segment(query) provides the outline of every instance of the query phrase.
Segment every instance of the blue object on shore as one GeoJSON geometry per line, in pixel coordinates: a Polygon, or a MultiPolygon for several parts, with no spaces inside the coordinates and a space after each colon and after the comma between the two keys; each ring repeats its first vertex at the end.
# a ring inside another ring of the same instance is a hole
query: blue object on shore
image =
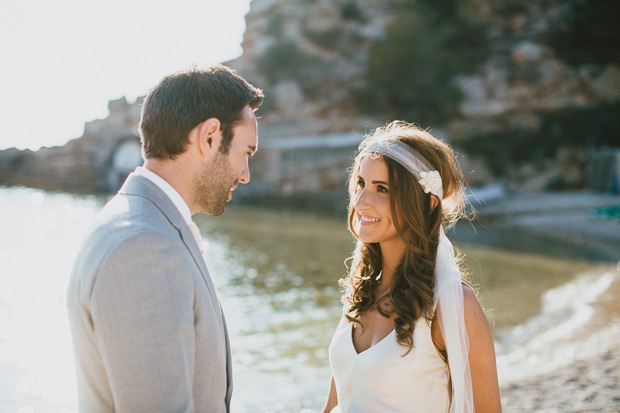
{"type": "Polygon", "coordinates": [[[597,217],[609,219],[620,219],[620,205],[609,207],[599,207],[591,209],[591,214],[597,217]]]}

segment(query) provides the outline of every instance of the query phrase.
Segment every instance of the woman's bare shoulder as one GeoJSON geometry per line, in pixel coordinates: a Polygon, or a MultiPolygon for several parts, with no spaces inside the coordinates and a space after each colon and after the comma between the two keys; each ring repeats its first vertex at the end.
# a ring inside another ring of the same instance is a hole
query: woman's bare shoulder
{"type": "Polygon", "coordinates": [[[465,284],[462,284],[463,291],[464,313],[466,325],[468,330],[473,330],[480,331],[481,329],[485,331],[489,329],[488,323],[476,294],[471,287],[465,284]]]}

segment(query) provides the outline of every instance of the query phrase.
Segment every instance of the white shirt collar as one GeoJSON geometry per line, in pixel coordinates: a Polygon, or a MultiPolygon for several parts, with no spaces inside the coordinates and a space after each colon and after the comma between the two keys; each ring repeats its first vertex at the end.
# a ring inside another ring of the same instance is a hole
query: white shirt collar
{"type": "Polygon", "coordinates": [[[193,223],[190,209],[182,197],[170,184],[157,174],[143,167],[138,166],[135,170],[134,173],[139,176],[146,178],[160,188],[168,197],[173,203],[181,214],[188,226],[193,223]]]}

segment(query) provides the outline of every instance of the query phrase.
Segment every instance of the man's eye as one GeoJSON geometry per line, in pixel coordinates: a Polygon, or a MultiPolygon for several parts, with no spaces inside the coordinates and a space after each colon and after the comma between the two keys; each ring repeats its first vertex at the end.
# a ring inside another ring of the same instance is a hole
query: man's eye
{"type": "Polygon", "coordinates": [[[362,180],[358,180],[357,184],[358,186],[363,188],[365,186],[365,182],[362,180]]]}

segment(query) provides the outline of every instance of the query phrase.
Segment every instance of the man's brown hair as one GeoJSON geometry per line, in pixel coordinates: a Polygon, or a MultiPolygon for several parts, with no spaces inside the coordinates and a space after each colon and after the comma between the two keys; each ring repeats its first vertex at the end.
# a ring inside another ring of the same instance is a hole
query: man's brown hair
{"type": "Polygon", "coordinates": [[[202,69],[193,67],[188,70],[176,72],[165,77],[150,91],[143,103],[139,128],[144,158],[172,159],[184,152],[189,140],[189,132],[201,122],[210,118],[218,118],[223,137],[220,150],[224,154],[228,153],[233,134],[233,128],[241,118],[242,109],[248,104],[254,110],[261,104],[263,97],[262,90],[255,87],[226,66],[218,65],[202,69]]]}

